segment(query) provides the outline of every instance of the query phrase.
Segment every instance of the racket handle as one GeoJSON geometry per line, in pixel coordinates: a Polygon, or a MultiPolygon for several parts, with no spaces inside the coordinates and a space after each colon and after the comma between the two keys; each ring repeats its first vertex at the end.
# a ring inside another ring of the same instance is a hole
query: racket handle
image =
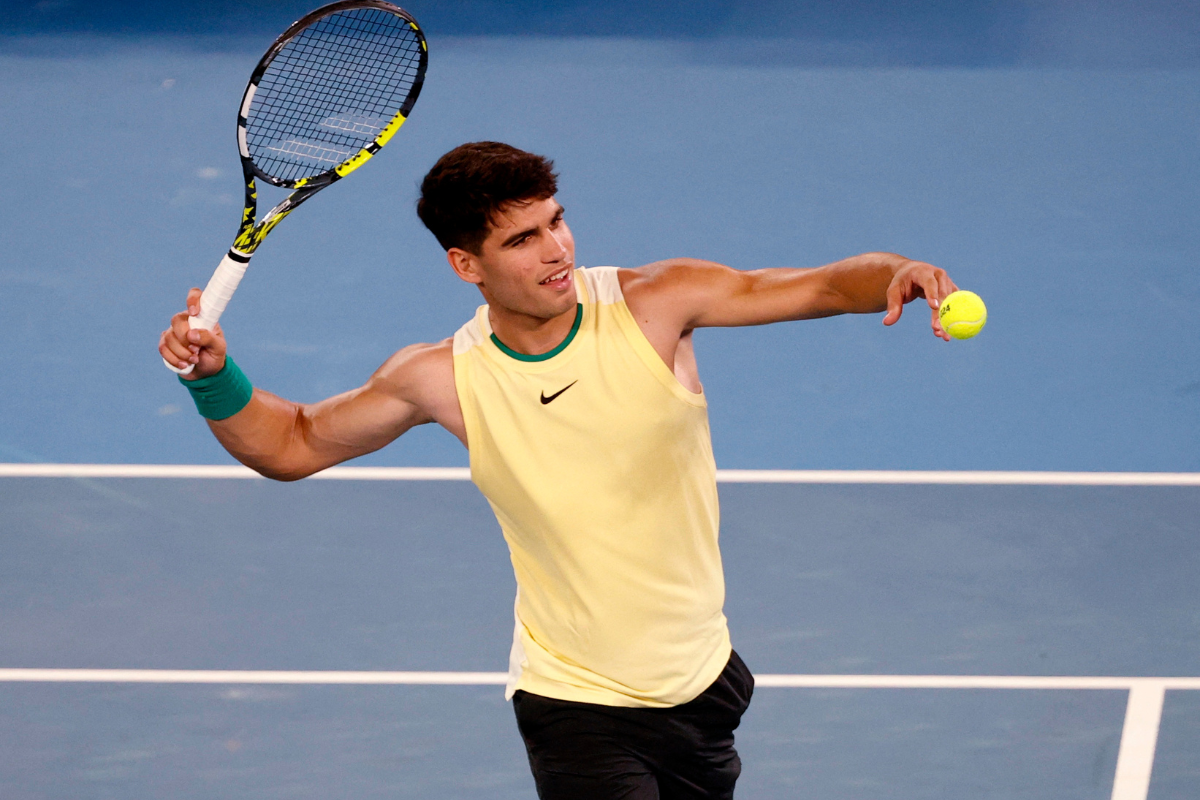
{"type": "MultiPolygon", "coordinates": [[[[237,288],[247,268],[250,257],[232,249],[223,258],[201,295],[200,302],[200,315],[189,317],[190,329],[210,330],[215,326],[237,288]]],[[[189,364],[186,368],[181,369],[164,360],[167,368],[176,373],[186,375],[193,371],[194,365],[189,364]]]]}

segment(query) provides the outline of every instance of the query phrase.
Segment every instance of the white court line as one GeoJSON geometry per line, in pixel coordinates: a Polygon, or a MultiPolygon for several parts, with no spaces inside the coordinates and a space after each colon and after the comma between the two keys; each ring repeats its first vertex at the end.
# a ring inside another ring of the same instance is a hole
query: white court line
{"type": "MultiPolygon", "coordinates": [[[[1006,485],[1150,486],[1200,486],[1200,473],[1130,472],[949,471],[817,470],[746,470],[718,469],[717,480],[723,483],[1006,485]]],[[[256,479],[261,479],[260,475],[241,465],[93,464],[50,464],[0,463],[0,477],[87,478],[256,479]]],[[[449,467],[333,467],[308,478],[312,480],[440,481],[465,481],[470,479],[469,469],[449,467]]]]}
{"type": "MultiPolygon", "coordinates": [[[[52,682],[318,684],[503,685],[508,677],[505,672],[420,671],[336,671],[137,669],[48,669],[0,668],[0,682],[52,682]]],[[[879,675],[872,674],[759,674],[755,676],[756,688],[941,689],[1081,690],[1130,690],[1154,686],[1172,690],[1200,690],[1200,677],[1042,676],[879,675]]]]}
{"type": "MultiPolygon", "coordinates": [[[[58,464],[0,463],[0,477],[89,478],[156,478],[179,479],[263,479],[261,475],[242,465],[105,464],[58,464]]],[[[469,480],[469,468],[421,468],[333,467],[310,477],[309,479],[344,480],[469,480]]]]}
{"type": "Polygon", "coordinates": [[[1133,686],[1130,691],[1120,744],[1111,800],[1145,800],[1148,795],[1160,722],[1164,700],[1165,688],[1160,682],[1146,681],[1133,686]]]}
{"type": "Polygon", "coordinates": [[[1200,486],[1200,473],[1105,472],[973,471],[915,471],[845,470],[717,470],[718,482],[737,483],[859,484],[933,484],[956,485],[1075,485],[1098,486],[1200,486]]]}
{"type": "Polygon", "coordinates": [[[505,685],[508,673],[496,672],[353,671],[208,670],[100,669],[0,669],[0,682],[103,683],[229,684],[318,684],[403,685],[505,685]]]}
{"type": "Polygon", "coordinates": [[[1200,677],[1046,676],[969,676],[947,675],[884,675],[862,674],[839,675],[795,674],[755,674],[755,688],[829,688],[920,689],[1103,690],[1130,690],[1150,683],[1174,690],[1200,690],[1200,677]]]}

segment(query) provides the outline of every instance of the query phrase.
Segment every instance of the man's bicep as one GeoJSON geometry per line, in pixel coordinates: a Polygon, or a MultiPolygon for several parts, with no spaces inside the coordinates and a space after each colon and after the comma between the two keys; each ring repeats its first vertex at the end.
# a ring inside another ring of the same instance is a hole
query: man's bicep
{"type": "Polygon", "coordinates": [[[637,277],[629,282],[636,298],[631,306],[638,302],[657,316],[671,317],[684,331],[699,327],[730,327],[756,325],[836,313],[836,298],[831,295],[818,270],[785,268],[744,271],[714,262],[692,259],[676,259],[649,265],[636,271],[637,277]]]}
{"type": "Polygon", "coordinates": [[[309,408],[307,415],[309,429],[307,438],[314,449],[332,449],[354,451],[352,457],[376,450],[384,446],[412,427],[427,421],[413,403],[390,394],[371,382],[358,389],[328,399],[309,408]]]}
{"type": "Polygon", "coordinates": [[[400,351],[387,361],[363,386],[313,405],[306,408],[303,435],[309,448],[335,463],[380,449],[413,427],[434,420],[422,401],[421,382],[425,371],[419,350],[422,345],[400,351]]]}
{"type": "Polygon", "coordinates": [[[642,325],[664,326],[682,332],[713,323],[706,321],[733,297],[744,290],[745,276],[736,270],[716,262],[681,258],[657,262],[632,270],[622,270],[621,281],[623,294],[630,310],[642,325]]]}

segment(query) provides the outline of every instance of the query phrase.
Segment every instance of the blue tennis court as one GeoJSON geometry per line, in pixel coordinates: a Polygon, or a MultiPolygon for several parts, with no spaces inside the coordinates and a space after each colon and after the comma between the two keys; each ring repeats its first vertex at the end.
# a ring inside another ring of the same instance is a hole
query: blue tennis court
{"type": "MultiPolygon", "coordinates": [[[[282,485],[259,480],[8,477],[0,482],[6,514],[2,664],[12,668],[496,673],[505,670],[514,586],[497,525],[473,486],[463,481],[341,480],[282,485]],[[173,513],[203,495],[215,512],[202,523],[173,513]]],[[[1194,525],[1200,492],[1192,486],[722,484],[728,605],[735,646],[759,675],[1108,676],[1192,676],[1197,659],[1194,525]]],[[[0,780],[20,796],[529,797],[533,790],[509,707],[498,685],[346,685],[334,674],[313,684],[0,683],[6,753],[0,780]]],[[[1110,797],[1129,692],[1111,689],[933,688],[760,687],[738,737],[746,768],[740,791],[746,797],[1110,797]]],[[[1149,798],[1190,797],[1200,729],[1194,692],[1167,691],[1149,798]]]]}
{"type": "MultiPolygon", "coordinates": [[[[448,337],[482,301],[454,277],[413,211],[419,180],[440,154],[463,141],[493,138],[554,157],[581,264],[631,266],[685,254],[746,268],[819,265],[860,251],[891,250],[940,265],[989,302],[989,327],[971,342],[935,342],[918,307],[889,330],[867,316],[697,334],[718,467],[763,474],[727,473],[720,487],[728,614],[735,646],[762,680],[738,735],[741,798],[1195,798],[1200,785],[1200,628],[1200,445],[1200,13],[1175,3],[743,4],[481,3],[407,4],[429,35],[430,74],[410,122],[373,164],[288,218],[260,252],[223,321],[238,361],[257,385],[302,402],[354,388],[399,346],[448,337]],[[981,470],[1010,471],[978,484],[961,477],[981,470]],[[1148,789],[1134,772],[1152,762],[1148,789]]],[[[232,465],[154,352],[159,331],[227,248],[241,208],[233,107],[263,46],[309,4],[282,1],[235,9],[204,2],[185,8],[44,2],[0,11],[0,135],[12,154],[0,200],[0,544],[0,797],[533,798],[524,751],[500,685],[512,634],[514,582],[506,548],[485,501],[461,473],[467,456],[456,440],[429,425],[352,466],[453,470],[448,473],[358,473],[285,485],[200,468],[232,465]],[[249,671],[203,684],[200,671],[249,671]]]]}

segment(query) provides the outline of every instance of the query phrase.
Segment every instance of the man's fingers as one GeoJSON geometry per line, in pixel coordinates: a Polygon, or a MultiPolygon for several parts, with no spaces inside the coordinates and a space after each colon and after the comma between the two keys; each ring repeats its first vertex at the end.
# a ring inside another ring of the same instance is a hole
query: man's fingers
{"type": "Polygon", "coordinates": [[[887,312],[883,321],[885,325],[892,325],[900,318],[903,305],[920,297],[925,297],[931,313],[931,328],[935,334],[948,342],[950,338],[941,325],[939,313],[940,303],[958,288],[943,270],[925,262],[907,261],[896,273],[886,292],[887,312]]]}
{"type": "Polygon", "coordinates": [[[948,333],[946,333],[941,324],[939,310],[934,308],[931,312],[931,326],[935,335],[936,335],[946,341],[950,340],[948,333]]]}
{"type": "Polygon", "coordinates": [[[943,300],[952,293],[958,290],[957,286],[944,271],[939,274],[939,284],[941,293],[940,297],[943,300]]]}
{"type": "Polygon", "coordinates": [[[921,285],[925,296],[930,307],[936,311],[940,307],[941,298],[939,282],[936,273],[930,273],[923,278],[921,285]]]}
{"type": "Polygon", "coordinates": [[[176,338],[171,330],[165,330],[160,337],[159,352],[163,359],[180,368],[185,368],[191,361],[192,354],[187,347],[176,338]]]}
{"type": "Polygon", "coordinates": [[[175,359],[186,359],[192,354],[187,344],[179,340],[170,329],[162,332],[160,339],[160,350],[163,354],[165,358],[172,357],[175,359]]]}
{"type": "Polygon", "coordinates": [[[215,351],[219,349],[224,351],[224,343],[222,338],[213,331],[202,329],[190,329],[187,334],[187,341],[190,346],[194,348],[208,348],[215,351]]]}
{"type": "Polygon", "coordinates": [[[940,306],[940,302],[959,289],[944,270],[938,270],[936,274],[937,278],[939,295],[939,305],[934,307],[932,318],[932,326],[935,334],[944,340],[948,342],[951,338],[941,325],[939,312],[940,306]]]}
{"type": "Polygon", "coordinates": [[[171,330],[177,339],[186,343],[187,337],[187,333],[190,329],[189,316],[187,312],[180,312],[173,316],[171,322],[171,330]]]}
{"type": "MultiPolygon", "coordinates": [[[[213,359],[223,360],[226,350],[226,345],[219,325],[214,325],[213,330],[191,329],[191,322],[201,311],[202,290],[194,286],[187,294],[187,310],[175,314],[171,319],[170,327],[160,335],[159,354],[169,363],[179,368],[200,364],[203,355],[206,370],[211,372],[208,366],[213,359]]],[[[200,377],[194,371],[188,378],[200,377]]]]}
{"type": "Polygon", "coordinates": [[[887,305],[887,312],[883,320],[883,325],[892,325],[901,318],[904,299],[903,292],[900,286],[897,282],[893,282],[888,288],[886,293],[887,305]]]}

